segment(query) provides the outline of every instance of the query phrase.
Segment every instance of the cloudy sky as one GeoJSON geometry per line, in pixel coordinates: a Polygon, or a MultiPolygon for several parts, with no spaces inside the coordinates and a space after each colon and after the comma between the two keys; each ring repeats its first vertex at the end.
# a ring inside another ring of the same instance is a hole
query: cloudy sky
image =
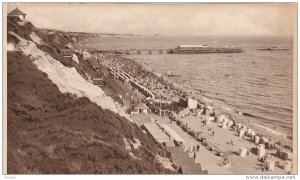
{"type": "Polygon", "coordinates": [[[74,31],[104,33],[130,33],[135,34],[150,35],[158,33],[165,35],[235,35],[241,36],[262,35],[293,35],[296,25],[296,8],[295,4],[221,4],[218,5],[214,4],[87,4],[45,3],[36,4],[28,3],[11,3],[7,5],[8,12],[17,6],[19,9],[27,14],[26,18],[33,23],[36,27],[58,29],[66,31],[74,31]]]}

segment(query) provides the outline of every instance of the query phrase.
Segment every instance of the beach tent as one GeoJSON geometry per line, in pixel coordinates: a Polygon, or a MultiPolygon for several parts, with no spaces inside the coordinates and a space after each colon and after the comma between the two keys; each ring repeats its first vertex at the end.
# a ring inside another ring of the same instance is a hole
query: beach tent
{"type": "Polygon", "coordinates": [[[188,100],[188,107],[191,109],[197,109],[197,104],[198,104],[197,100],[195,100],[189,97],[188,100]]]}
{"type": "Polygon", "coordinates": [[[210,124],[211,120],[208,116],[206,119],[205,117],[205,122],[206,124],[210,124]]]}
{"type": "Polygon", "coordinates": [[[254,142],[256,143],[254,144],[259,144],[260,140],[260,137],[256,135],[255,138],[254,142]]]}
{"type": "Polygon", "coordinates": [[[243,137],[245,133],[245,130],[243,129],[242,128],[239,132],[239,137],[243,137]]]}
{"type": "Polygon", "coordinates": [[[271,160],[266,160],[265,162],[265,166],[268,171],[273,171],[275,166],[275,162],[271,160]]]}
{"type": "Polygon", "coordinates": [[[247,149],[245,148],[240,148],[239,152],[239,156],[242,157],[246,157],[247,153],[247,149]]]}
{"type": "Polygon", "coordinates": [[[227,129],[227,125],[223,120],[222,127],[222,128],[227,129]]]}
{"type": "Polygon", "coordinates": [[[257,148],[257,154],[259,157],[263,157],[264,156],[266,152],[265,149],[265,145],[263,144],[259,144],[257,148]]]}

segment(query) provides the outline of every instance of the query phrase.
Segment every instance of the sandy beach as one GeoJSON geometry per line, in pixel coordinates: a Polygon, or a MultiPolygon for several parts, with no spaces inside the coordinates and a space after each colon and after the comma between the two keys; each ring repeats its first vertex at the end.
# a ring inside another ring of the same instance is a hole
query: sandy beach
{"type": "MultiPolygon", "coordinates": [[[[222,123],[218,123],[213,121],[209,124],[207,124],[202,121],[210,116],[202,115],[197,117],[196,114],[177,118],[181,123],[186,125],[189,130],[195,132],[200,132],[201,136],[205,137],[207,141],[223,153],[229,154],[228,158],[231,164],[227,167],[222,167],[221,164],[224,160],[224,158],[208,148],[201,142],[182,129],[174,120],[172,124],[170,118],[172,112],[176,114],[183,110],[182,108],[163,103],[159,104],[157,102],[154,106],[162,108],[165,110],[167,116],[158,116],[158,114],[152,113],[149,116],[163,124],[167,124],[175,131],[186,141],[185,148],[187,150],[200,144],[200,150],[196,154],[195,163],[201,163],[202,168],[207,170],[212,174],[285,174],[286,172],[281,165],[285,162],[283,160],[275,156],[277,150],[266,150],[270,153],[271,161],[277,164],[275,166],[273,171],[263,171],[262,168],[265,164],[257,159],[260,157],[250,149],[255,149],[257,145],[252,142],[249,137],[240,138],[237,130],[236,132],[231,128],[222,129],[222,123]],[[239,152],[241,147],[248,150],[248,155],[245,157],[240,157],[239,152]]],[[[192,87],[187,88],[188,84],[176,84],[168,77],[155,72],[144,64],[118,55],[114,56],[109,55],[107,58],[102,59],[102,64],[109,67],[116,67],[134,77],[143,86],[147,88],[156,95],[156,97],[159,101],[172,103],[178,96],[185,97],[191,97],[206,106],[212,105],[218,109],[215,114],[215,117],[219,117],[222,113],[235,118],[236,122],[247,127],[256,132],[256,134],[272,140],[272,142],[281,144],[281,146],[277,146],[287,151],[291,151],[285,147],[291,147],[292,141],[283,136],[275,134],[267,130],[241,118],[242,114],[231,112],[225,109],[221,109],[218,105],[202,97],[191,92],[192,91],[192,87]]],[[[193,152],[190,152],[190,156],[193,157],[193,152]]]]}

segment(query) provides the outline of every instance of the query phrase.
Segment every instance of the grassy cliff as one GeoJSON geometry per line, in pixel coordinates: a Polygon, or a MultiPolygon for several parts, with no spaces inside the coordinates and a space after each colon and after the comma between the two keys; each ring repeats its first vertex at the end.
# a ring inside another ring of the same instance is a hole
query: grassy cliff
{"type": "MultiPolygon", "coordinates": [[[[130,122],[126,119],[111,111],[105,110],[93,103],[88,98],[78,98],[74,95],[61,93],[56,85],[49,79],[47,75],[41,71],[33,64],[31,58],[18,51],[8,52],[7,88],[8,114],[7,118],[8,166],[8,174],[57,173],[63,174],[68,173],[104,173],[106,174],[115,173],[119,174],[124,173],[130,174],[141,173],[172,173],[172,171],[165,169],[157,159],[157,155],[168,157],[168,153],[153,140],[146,135],[135,125],[130,122]],[[138,141],[142,144],[138,147],[134,147],[134,144],[138,141]],[[127,148],[125,140],[129,143],[130,147],[127,148]]],[[[38,48],[46,52],[59,61],[65,61],[59,55],[58,50],[67,43],[73,43],[72,38],[68,40],[59,35],[55,35],[51,38],[48,34],[35,28],[31,23],[27,23],[22,27],[13,20],[8,20],[8,31],[12,31],[25,39],[30,40],[30,33],[35,32],[45,43],[42,45],[38,45],[38,48]]],[[[82,71],[82,74],[91,67],[86,64],[77,65],[72,62],[71,66],[76,66],[77,71],[82,71]]],[[[8,41],[15,41],[12,36],[8,36],[8,41]]]]}

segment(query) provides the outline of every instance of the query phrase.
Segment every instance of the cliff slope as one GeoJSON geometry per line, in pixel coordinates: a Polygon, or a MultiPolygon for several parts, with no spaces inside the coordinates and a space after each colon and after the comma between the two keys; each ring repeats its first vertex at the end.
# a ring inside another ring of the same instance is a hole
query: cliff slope
{"type": "MultiPolygon", "coordinates": [[[[74,43],[74,37],[67,38],[66,34],[46,33],[35,28],[30,22],[20,23],[12,19],[8,19],[8,43],[13,42],[17,44],[17,48],[9,51],[7,60],[8,68],[7,74],[8,82],[7,86],[8,90],[7,98],[8,102],[7,134],[8,150],[8,174],[57,173],[63,174],[68,173],[125,173],[129,174],[138,173],[172,173],[172,171],[165,169],[159,161],[159,156],[168,157],[168,153],[153,140],[141,131],[138,127],[109,107],[103,107],[103,101],[108,101],[109,97],[103,95],[95,97],[87,95],[84,89],[76,89],[77,87],[69,87],[68,78],[63,78],[57,81],[53,79],[52,75],[61,73],[62,77],[71,74],[63,74],[72,67],[72,72],[76,74],[77,79],[90,88],[94,88],[84,76],[88,70],[92,72],[92,67],[78,57],[80,64],[73,61],[66,62],[59,54],[59,50],[69,43],[74,43]],[[73,91],[64,91],[64,88],[75,90],[73,91]],[[64,82],[66,87],[61,87],[64,82]],[[82,96],[77,92],[81,91],[82,96]]],[[[98,88],[95,92],[102,92],[98,88]]]]}

